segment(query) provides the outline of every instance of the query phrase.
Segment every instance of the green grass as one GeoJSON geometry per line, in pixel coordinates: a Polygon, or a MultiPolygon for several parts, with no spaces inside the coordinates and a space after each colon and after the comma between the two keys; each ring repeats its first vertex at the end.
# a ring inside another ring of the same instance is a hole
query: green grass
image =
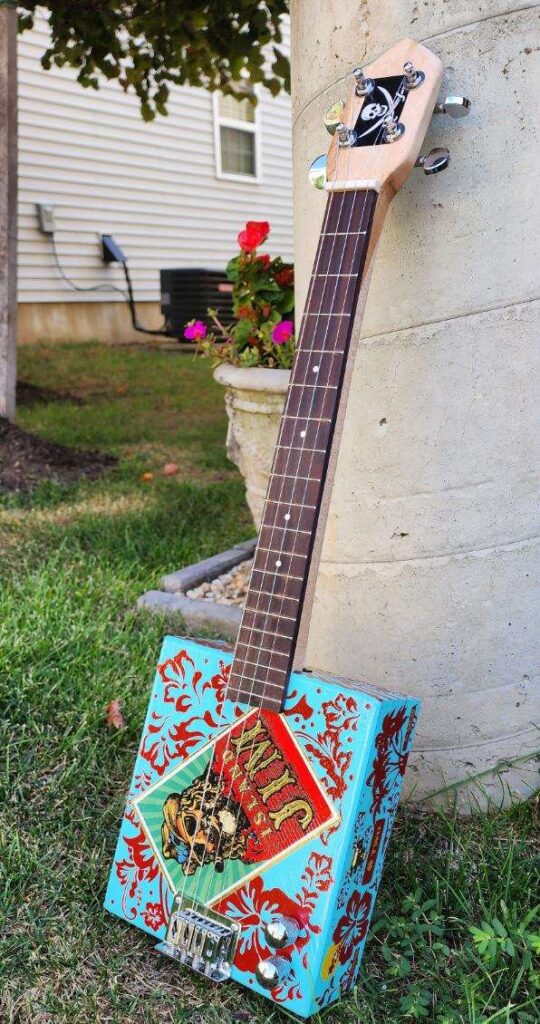
{"type": "MultiPolygon", "coordinates": [[[[164,623],[134,614],[135,599],[165,572],[215,552],[252,534],[241,482],[224,456],[225,421],[222,392],[212,381],[207,364],[160,350],[110,349],[92,345],[26,348],[21,351],[21,377],[40,386],[69,391],[85,401],[83,406],[67,401],[20,409],[19,424],[56,441],[115,452],[121,463],[98,481],[65,487],[48,484],[29,497],[4,498],[0,506],[0,734],[0,1020],[20,1024],[88,1024],[230,1024],[235,1021],[283,1023],[288,1017],[234,985],[214,988],[153,952],[151,940],[102,911],[101,903],[164,623]],[[120,733],[106,728],[103,709],[113,698],[121,699],[127,725],[120,733]],[[160,471],[167,460],[179,463],[180,475],[164,478],[160,471]],[[155,474],[148,483],[139,479],[144,472],[155,474]]],[[[536,802],[472,821],[402,811],[398,819],[364,962],[364,984],[338,1007],[333,1007],[320,1018],[329,1024],[357,1021],[380,1024],[417,1020],[445,1024],[528,1024],[539,1019],[532,933],[539,930],[531,916],[538,877],[538,807],[536,802]]]]}

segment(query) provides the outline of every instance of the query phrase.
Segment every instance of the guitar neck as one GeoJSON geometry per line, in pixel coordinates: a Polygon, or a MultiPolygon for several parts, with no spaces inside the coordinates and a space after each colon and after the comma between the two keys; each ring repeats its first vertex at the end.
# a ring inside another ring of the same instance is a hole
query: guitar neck
{"type": "Polygon", "coordinates": [[[371,190],[330,192],[312,275],[287,397],[282,417],[245,606],[229,680],[228,697],[278,712],[282,706],[293,664],[308,581],[315,571],[320,544],[315,545],[332,447],[350,351],[353,326],[366,269],[366,259],[373,237],[373,222],[379,194],[371,190]]]}

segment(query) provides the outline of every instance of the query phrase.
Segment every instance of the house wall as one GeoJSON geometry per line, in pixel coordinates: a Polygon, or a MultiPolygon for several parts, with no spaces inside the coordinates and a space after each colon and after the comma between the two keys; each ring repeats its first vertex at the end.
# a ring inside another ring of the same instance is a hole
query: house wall
{"type": "Polygon", "coordinates": [[[147,124],[141,119],[138,98],[124,93],[116,82],[104,82],[98,91],[81,88],[72,69],[42,70],[39,60],[47,44],[47,24],[41,19],[33,30],[19,36],[19,301],[21,341],[101,338],[105,341],[145,339],[131,330],[128,308],[116,292],[77,293],[68,288],[54,267],[50,240],[39,232],[34,204],[47,201],[55,204],[57,246],[65,273],[82,286],[111,283],[121,287],[124,277],[117,267],[105,267],[100,259],[99,233],[111,233],[128,255],[141,321],[155,327],[161,320],[159,308],[159,270],[163,267],[194,267],[223,268],[235,250],[236,236],[246,219],[268,219],[273,227],[268,247],[271,252],[292,259],[292,191],[290,98],[262,92],[259,109],[261,166],[259,180],[225,180],[217,177],[212,96],[201,89],[172,88],[168,115],[147,124]]]}

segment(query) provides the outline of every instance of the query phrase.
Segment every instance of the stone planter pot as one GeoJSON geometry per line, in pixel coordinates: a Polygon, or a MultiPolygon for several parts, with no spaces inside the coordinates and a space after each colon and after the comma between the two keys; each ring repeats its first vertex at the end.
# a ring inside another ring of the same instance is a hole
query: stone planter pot
{"type": "Polygon", "coordinates": [[[246,482],[246,497],[256,528],[260,526],[264,502],[280,420],[290,375],[288,370],[261,368],[242,368],[223,363],[214,370],[214,379],[225,387],[225,400],[229,423],[226,445],[228,458],[237,465],[246,482]]]}

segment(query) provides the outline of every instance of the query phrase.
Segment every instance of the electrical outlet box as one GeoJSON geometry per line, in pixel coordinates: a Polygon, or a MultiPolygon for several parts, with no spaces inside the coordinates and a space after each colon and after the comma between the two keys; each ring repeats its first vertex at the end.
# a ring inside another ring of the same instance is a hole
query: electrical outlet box
{"type": "Polygon", "coordinates": [[[53,235],[55,231],[55,222],[54,205],[50,203],[36,203],[36,210],[38,217],[40,231],[47,235],[53,235]]]}

